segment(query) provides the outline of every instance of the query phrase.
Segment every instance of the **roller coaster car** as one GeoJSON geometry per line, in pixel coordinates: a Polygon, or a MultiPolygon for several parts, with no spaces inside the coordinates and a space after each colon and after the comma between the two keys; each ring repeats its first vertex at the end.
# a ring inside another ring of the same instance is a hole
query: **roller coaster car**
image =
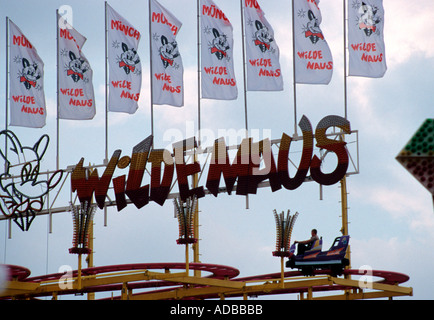
{"type": "Polygon", "coordinates": [[[295,243],[291,246],[290,251],[292,254],[286,263],[286,267],[294,269],[300,269],[304,276],[314,275],[314,270],[321,269],[330,270],[332,276],[337,276],[342,275],[344,268],[349,265],[349,260],[345,258],[347,251],[350,236],[336,237],[331,247],[328,251],[322,251],[322,238],[316,241],[310,250],[305,251],[304,254],[298,255],[294,254],[296,247],[295,243]]]}

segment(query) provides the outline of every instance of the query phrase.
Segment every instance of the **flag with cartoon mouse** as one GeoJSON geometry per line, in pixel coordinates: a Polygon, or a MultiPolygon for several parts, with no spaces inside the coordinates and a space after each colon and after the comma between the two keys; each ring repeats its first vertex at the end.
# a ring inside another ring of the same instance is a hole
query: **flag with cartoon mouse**
{"type": "Polygon", "coordinates": [[[281,69],[279,59],[279,49],[274,34],[274,30],[265,17],[265,13],[262,10],[257,1],[253,1],[243,0],[245,33],[246,53],[247,79],[247,90],[252,91],[279,91],[283,90],[283,82],[281,69]]]}
{"type": "Polygon", "coordinates": [[[387,69],[384,39],[384,9],[382,0],[348,0],[348,40],[349,62],[349,76],[358,76],[374,78],[379,78],[383,77],[387,69]]]}
{"type": "Polygon", "coordinates": [[[233,40],[233,29],[232,25],[222,10],[211,0],[200,0],[201,32],[201,68],[202,98],[222,100],[237,100],[238,92],[234,69],[233,40]]]}
{"type": "Polygon", "coordinates": [[[295,44],[295,73],[296,83],[307,84],[328,84],[331,80],[333,72],[333,60],[331,52],[321,27],[322,17],[319,5],[320,0],[294,0],[294,32],[295,36],[294,40],[295,44]]]}
{"type": "Polygon", "coordinates": [[[152,61],[152,81],[153,103],[160,105],[165,104],[178,107],[182,107],[184,103],[183,72],[183,64],[176,38],[182,24],[172,13],[155,0],[151,0],[151,47],[152,61]]]}
{"type": "Polygon", "coordinates": [[[34,128],[41,128],[45,126],[46,122],[46,106],[44,90],[44,63],[38,54],[36,49],[17,26],[9,19],[9,54],[10,58],[9,65],[10,70],[9,77],[9,82],[10,90],[9,94],[10,114],[10,125],[34,128]]]}
{"type": "Polygon", "coordinates": [[[58,81],[59,85],[58,100],[59,101],[58,112],[59,119],[82,120],[94,119],[95,114],[95,102],[93,82],[93,72],[89,62],[81,50],[87,39],[82,35],[58,14],[58,57],[59,61],[58,68],[58,81]]]}
{"type": "Polygon", "coordinates": [[[140,97],[140,93],[142,80],[142,70],[140,58],[138,54],[138,47],[141,37],[140,32],[130,23],[109,5],[106,2],[108,42],[107,44],[108,54],[109,76],[109,92],[108,111],[134,114],[138,108],[138,101],[140,97]]]}

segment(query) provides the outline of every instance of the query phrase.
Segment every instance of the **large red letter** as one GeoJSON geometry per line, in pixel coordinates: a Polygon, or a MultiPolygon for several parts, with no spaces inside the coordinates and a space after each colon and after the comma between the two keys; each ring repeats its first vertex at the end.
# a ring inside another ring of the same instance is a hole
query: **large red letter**
{"type": "Polygon", "coordinates": [[[349,163],[349,159],[347,150],[345,146],[347,142],[329,139],[326,136],[327,129],[334,126],[341,128],[345,133],[350,134],[351,132],[349,121],[339,116],[327,116],[319,122],[316,129],[315,136],[317,143],[317,147],[331,151],[337,155],[338,161],[336,169],[332,173],[324,174],[321,170],[321,160],[315,155],[312,160],[310,173],[313,179],[320,184],[325,185],[332,185],[340,181],[345,175],[347,171],[349,163]]]}
{"type": "Polygon", "coordinates": [[[288,163],[289,150],[291,144],[292,138],[283,133],[279,150],[278,161],[278,174],[280,179],[280,183],[288,190],[295,190],[304,182],[310,167],[313,150],[313,134],[311,125],[307,117],[303,116],[299,123],[299,127],[301,128],[303,136],[303,152],[298,169],[294,177],[290,178],[289,174],[288,163]]]}

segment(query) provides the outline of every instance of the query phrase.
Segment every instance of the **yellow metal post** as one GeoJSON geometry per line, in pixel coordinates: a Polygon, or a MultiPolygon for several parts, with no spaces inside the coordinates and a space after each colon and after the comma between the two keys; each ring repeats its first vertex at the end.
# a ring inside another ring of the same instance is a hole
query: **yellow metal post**
{"type": "MultiPolygon", "coordinates": [[[[349,235],[348,226],[348,206],[347,191],[346,178],[346,174],[340,182],[341,186],[341,193],[342,223],[342,227],[341,232],[343,236],[349,235]]],[[[348,245],[347,254],[346,252],[346,257],[349,261],[349,266],[346,267],[346,269],[350,269],[351,267],[350,250],[350,245],[348,245]]],[[[345,141],[345,136],[343,135],[339,137],[341,141],[345,141]]]]}
{"type": "MultiPolygon", "coordinates": [[[[89,229],[89,249],[91,250],[87,257],[86,262],[87,260],[87,267],[89,268],[94,266],[93,261],[93,254],[94,256],[93,247],[93,234],[94,236],[93,229],[93,221],[90,225],[89,229]]],[[[88,300],[95,300],[95,293],[93,292],[89,292],[87,295],[88,300]]]]}
{"type": "Polygon", "coordinates": [[[80,290],[81,290],[82,286],[81,281],[82,262],[82,255],[80,252],[78,255],[78,266],[77,283],[77,289],[80,290]]]}
{"type": "MultiPolygon", "coordinates": [[[[342,230],[341,228],[342,235],[347,235],[349,234],[348,229],[348,208],[347,195],[346,180],[346,176],[340,181],[341,187],[341,197],[342,217],[342,230]]],[[[346,257],[351,263],[350,256],[350,246],[348,246],[346,257]]],[[[346,267],[350,269],[350,266],[346,267]]]]}
{"type": "Polygon", "coordinates": [[[186,273],[188,277],[189,274],[189,246],[187,242],[185,245],[186,249],[185,253],[186,267],[186,273]]]}
{"type": "MultiPolygon", "coordinates": [[[[198,240],[192,245],[193,251],[193,262],[198,263],[200,262],[199,245],[199,199],[197,199],[197,201],[194,216],[194,232],[195,238],[198,240]]],[[[198,175],[196,172],[193,177],[193,184],[194,188],[198,187],[198,175]]],[[[197,277],[201,277],[201,271],[199,270],[194,270],[194,276],[197,277]]],[[[197,156],[195,153],[194,158],[195,163],[197,160],[197,156]]]]}

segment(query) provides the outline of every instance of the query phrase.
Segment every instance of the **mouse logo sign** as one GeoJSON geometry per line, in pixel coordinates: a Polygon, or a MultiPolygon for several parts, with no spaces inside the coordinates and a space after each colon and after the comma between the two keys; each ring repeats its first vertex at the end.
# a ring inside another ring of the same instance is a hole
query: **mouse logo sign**
{"type": "Polygon", "coordinates": [[[14,133],[8,130],[0,131],[0,138],[6,141],[7,149],[0,149],[0,154],[6,163],[5,172],[0,175],[0,187],[1,191],[0,200],[0,211],[6,216],[12,218],[17,225],[24,231],[28,230],[32,222],[35,217],[35,213],[43,209],[44,203],[44,196],[54,188],[55,188],[62,178],[63,172],[58,170],[46,180],[40,176],[40,163],[48,147],[49,139],[47,135],[42,136],[33,146],[22,146],[20,142],[14,133]]]}

